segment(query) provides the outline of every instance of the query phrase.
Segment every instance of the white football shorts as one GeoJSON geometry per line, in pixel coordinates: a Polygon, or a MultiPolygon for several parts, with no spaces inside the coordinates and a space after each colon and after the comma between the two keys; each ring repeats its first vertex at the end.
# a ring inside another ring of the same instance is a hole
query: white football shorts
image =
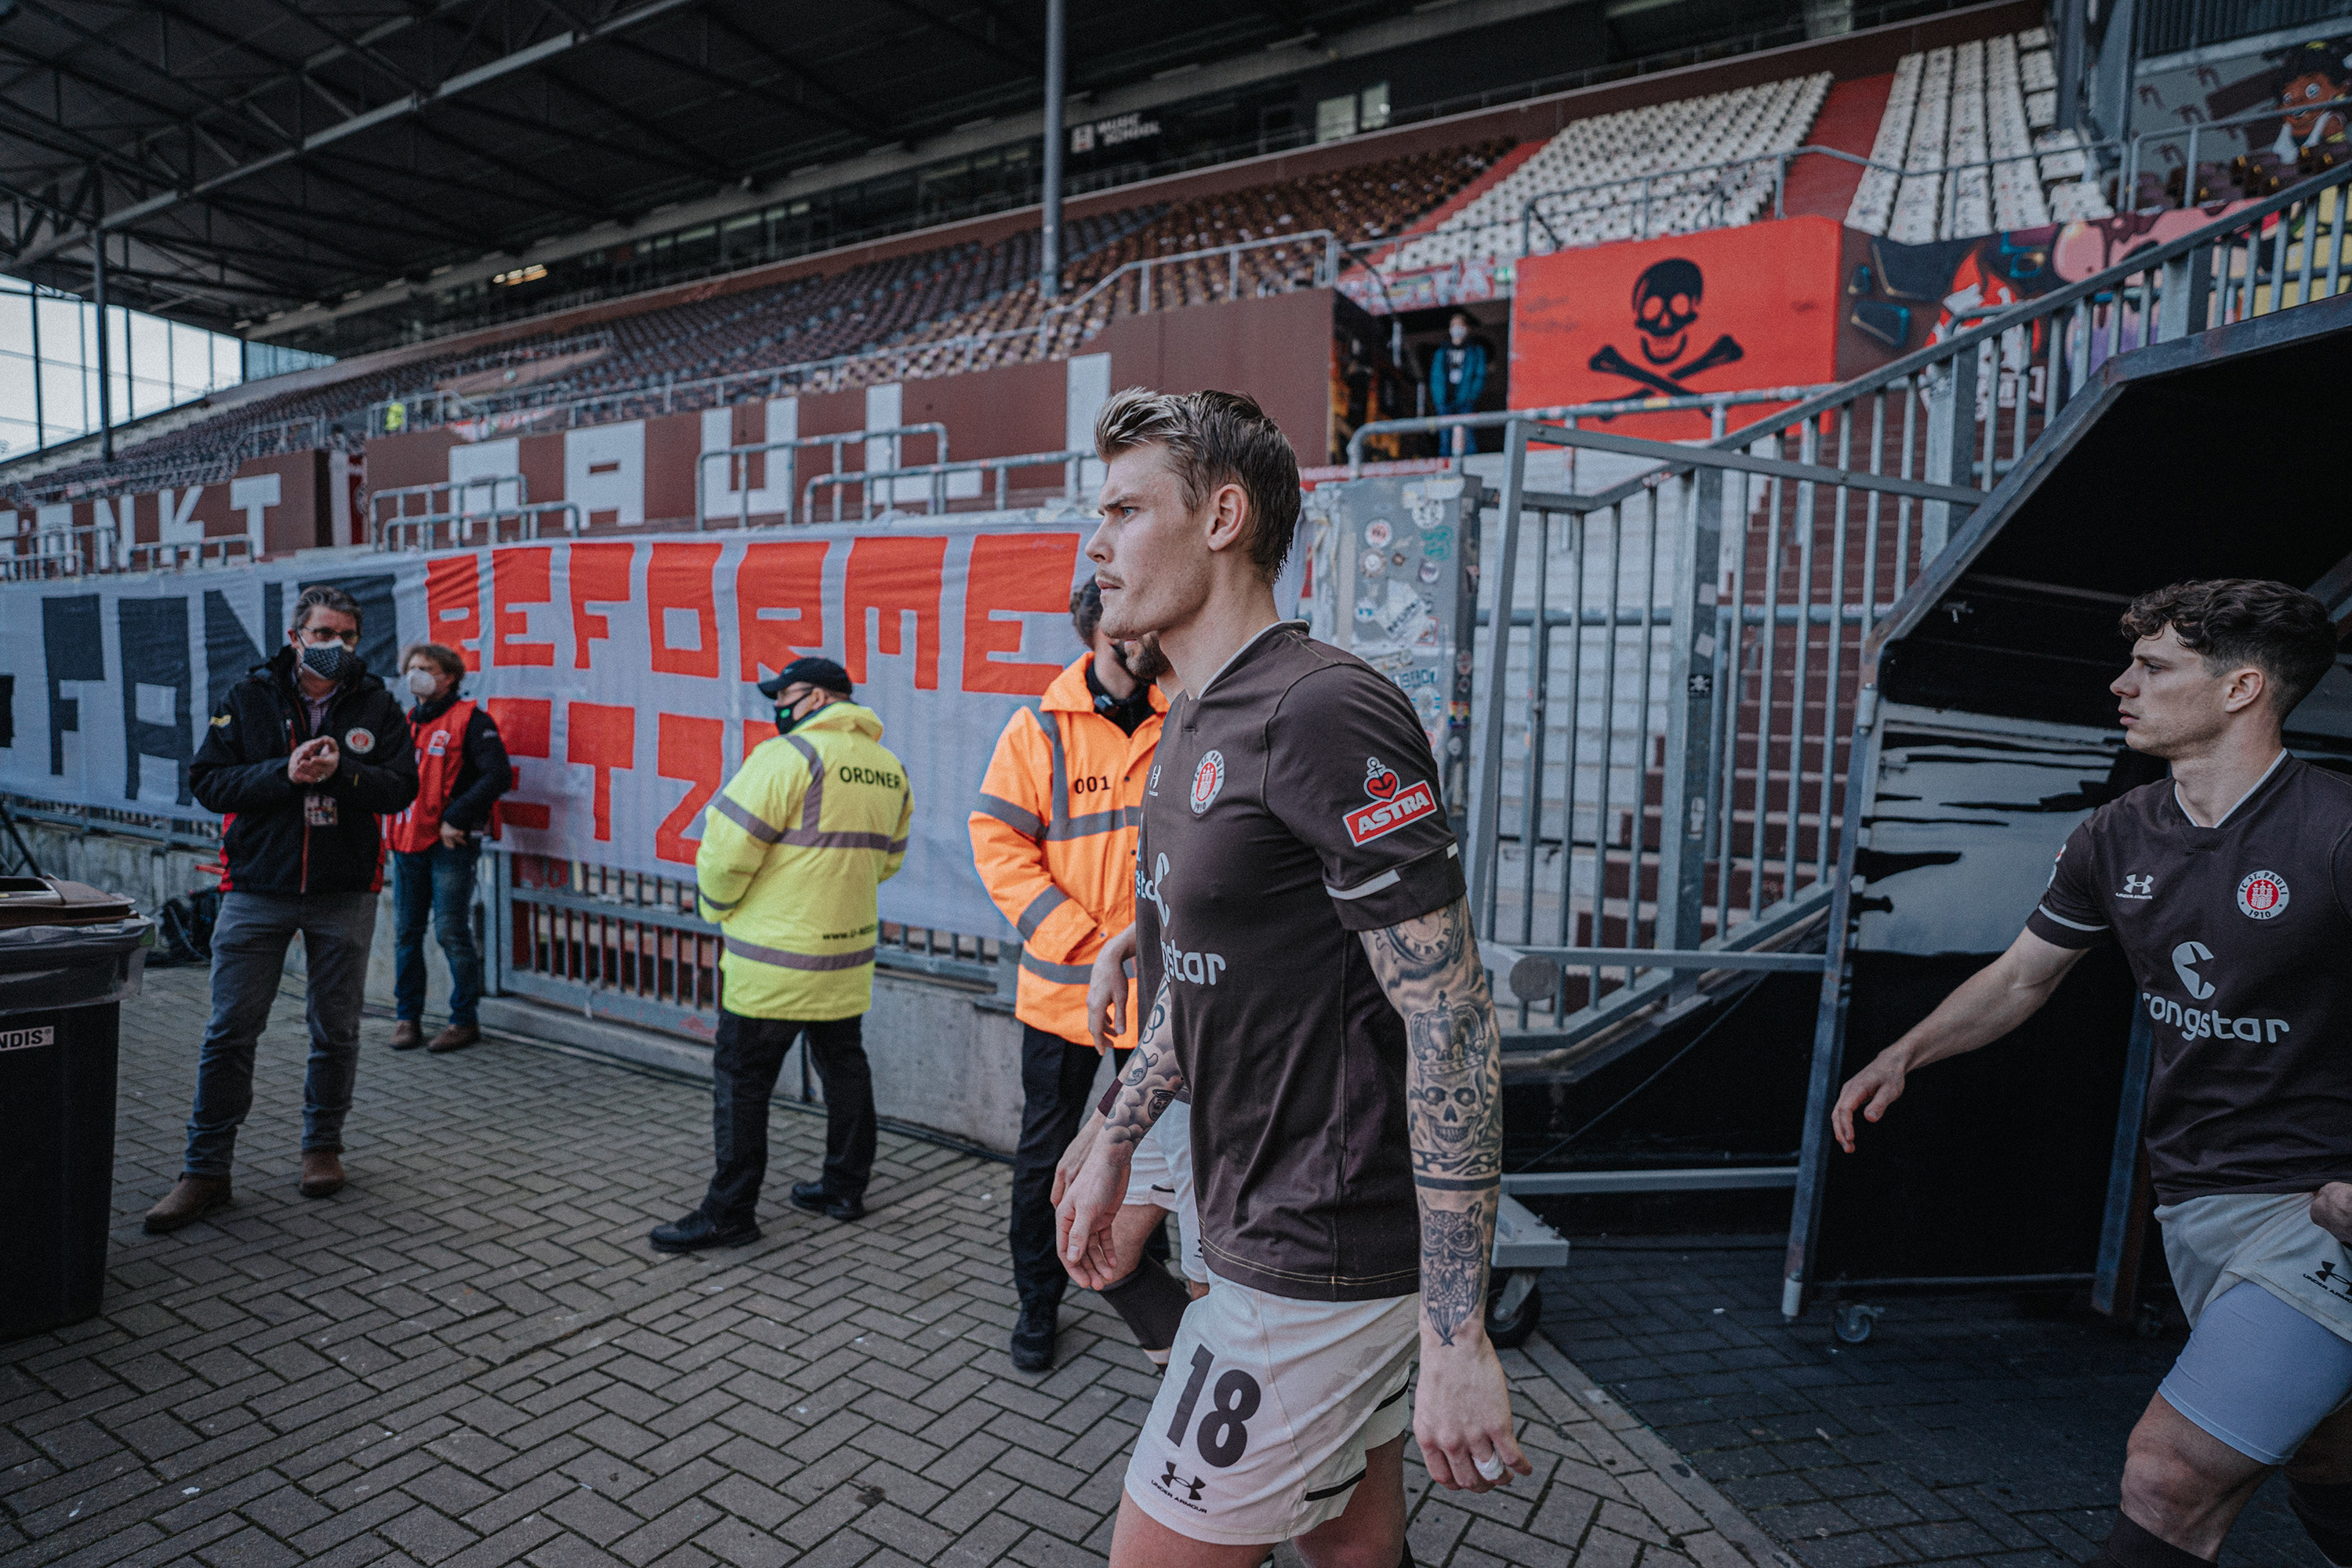
{"type": "Polygon", "coordinates": [[[1133,1151],[1124,1204],[1153,1204],[1175,1215],[1179,1229],[1178,1250],[1184,1277],[1196,1283],[1207,1283],[1210,1277],[1203,1259],[1192,1174],[1188,1102],[1171,1102],[1133,1151]]]}
{"type": "Polygon", "coordinates": [[[1126,1473],[1125,1490],[1151,1517],[1185,1537],[1222,1544],[1269,1544],[1296,1537],[1342,1513],[1366,1471],[1368,1452],[1398,1437],[1410,1427],[1409,1380],[1418,1352],[1419,1294],[1364,1302],[1306,1301],[1271,1295],[1211,1275],[1209,1293],[1188,1308],[1171,1350],[1169,1366],[1126,1473]]]}

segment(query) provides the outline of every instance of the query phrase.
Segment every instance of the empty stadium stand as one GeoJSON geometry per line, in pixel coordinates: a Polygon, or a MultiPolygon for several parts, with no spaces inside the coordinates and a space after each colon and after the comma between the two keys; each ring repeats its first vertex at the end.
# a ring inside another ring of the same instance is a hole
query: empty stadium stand
{"type": "Polygon", "coordinates": [[[84,459],[10,482],[17,505],[121,489],[222,479],[244,458],[282,449],[289,426],[307,421],[318,445],[364,437],[372,405],[448,389],[479,408],[581,403],[580,423],[709,405],[730,395],[724,379],[814,366],[877,349],[903,348],[903,356],[835,367],[831,385],[971,370],[1070,351],[1119,310],[1175,308],[1213,299],[1277,291],[1312,281],[1325,242],[1278,243],[1286,237],[1328,231],[1349,246],[1391,237],[1476,178],[1510,147],[1493,141],[1170,204],[1158,202],[1072,221],[1066,230],[1066,296],[1085,301],[1088,287],[1130,263],[1172,258],[1155,269],[1148,302],[1137,288],[1104,292],[1039,332],[1038,235],[1029,230],[988,246],[966,242],[741,292],[719,293],[620,318],[593,334],[559,331],[486,352],[454,353],[320,388],[260,399],[125,446],[112,467],[84,459]],[[1234,258],[1176,259],[1202,250],[1269,240],[1234,258]]]}
{"type": "Polygon", "coordinates": [[[2037,28],[1904,56],[1900,62],[1870,159],[1846,218],[1849,226],[1904,243],[1916,244],[2113,215],[2100,187],[2084,178],[2092,170],[2074,132],[2055,130],[2055,77],[2045,30],[2037,28]]]}
{"type": "MultiPolygon", "coordinates": [[[[16,507],[225,479],[248,458],[311,447],[359,447],[370,433],[477,417],[558,417],[572,426],[690,410],[796,388],[828,391],[1071,354],[1114,317],[1330,282],[1335,254],[1386,275],[1518,256],[1530,241],[1542,251],[1744,224],[1772,215],[1787,162],[1807,146],[1836,73],[1818,70],[1577,118],[1539,142],[1491,137],[1419,150],[1322,172],[1086,213],[1065,226],[1064,293],[1053,303],[1040,298],[1035,230],[963,239],[764,284],[721,278],[667,292],[641,310],[554,317],[545,331],[486,348],[418,349],[388,369],[379,355],[350,374],[121,430],[112,465],[67,451],[0,469],[0,489],[16,507]]],[[[2053,79],[2046,37],[2032,28],[1904,55],[1876,123],[1871,163],[1851,198],[1850,225],[1906,242],[1964,236],[2105,213],[2088,149],[2046,126],[2053,79]]],[[[1872,122],[1867,108],[1837,135],[1857,153],[1872,122]]]]}
{"type": "Polygon", "coordinates": [[[1513,258],[1523,251],[1522,213],[1540,197],[1551,249],[1706,227],[1734,226],[1754,220],[1769,202],[1777,171],[1769,161],[1726,171],[1717,166],[1791,152],[1801,145],[1832,84],[1824,73],[1589,118],[1568,126],[1518,166],[1427,234],[1409,238],[1384,264],[1391,271],[1408,271],[1460,261],[1513,258]]]}

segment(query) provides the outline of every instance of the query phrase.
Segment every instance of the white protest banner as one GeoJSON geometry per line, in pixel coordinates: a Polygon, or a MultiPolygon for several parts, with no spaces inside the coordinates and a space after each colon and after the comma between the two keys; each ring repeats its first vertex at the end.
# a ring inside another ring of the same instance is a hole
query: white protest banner
{"type": "Polygon", "coordinates": [[[805,653],[837,659],[887,726],[883,742],[906,763],[915,797],[913,840],[904,871],[882,890],[885,920],[976,934],[1004,929],[973,872],[965,822],[996,738],[1014,707],[1032,701],[1080,650],[1067,617],[1071,588],[1093,569],[1082,553],[1092,519],[1023,512],[720,533],[585,537],[421,554],[338,551],[256,565],[151,574],[111,574],[0,585],[0,789],[19,797],[202,817],[186,781],[202,727],[230,685],[284,643],[288,610],[304,585],[330,582],[352,594],[363,609],[362,657],[391,682],[401,648],[428,639],[459,649],[470,668],[464,691],[488,703],[519,769],[499,848],[688,879],[705,805],[751,747],[773,735],[772,709],[752,684],[805,653]]]}

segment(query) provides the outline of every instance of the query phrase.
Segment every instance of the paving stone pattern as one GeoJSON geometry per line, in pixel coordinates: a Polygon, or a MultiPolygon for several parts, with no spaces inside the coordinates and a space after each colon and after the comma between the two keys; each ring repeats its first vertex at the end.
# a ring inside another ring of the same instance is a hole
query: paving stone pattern
{"type": "MultiPolygon", "coordinates": [[[[1861,1568],[1905,1562],[2045,1568],[2087,1560],[2111,1527],[2126,1437],[2187,1337],[2178,1318],[2154,1341],[2119,1331],[2062,1302],[1984,1295],[1887,1298],[1872,1338],[1860,1347],[1839,1344],[1822,1307],[1787,1326],[1778,1311],[1781,1248],[1776,1237],[1695,1235],[1676,1239],[1610,1237],[1574,1247],[1570,1268],[1545,1275],[1545,1333],[1810,1568],[1861,1568]]],[[[2287,1507],[2284,1483],[2273,1478],[2242,1518],[2220,1559],[2224,1568],[2326,1568],[2287,1507]]]]}
{"type": "MultiPolygon", "coordinates": [[[[942,1147],[885,1134],[866,1222],[842,1227],[768,1201],[761,1244],[691,1259],[660,1259],[643,1233],[690,1206],[709,1175],[708,1090],[555,1049],[503,1041],[444,1058],[387,1050],[388,1022],[368,1022],[342,1195],[309,1203],[297,1194],[300,1004],[282,996],[263,1051],[232,1212],[165,1238],[141,1235],[137,1219],[176,1174],[205,992],[203,973],[168,971],[125,1009],[111,1278],[100,1320],[0,1346],[0,1558],[9,1565],[200,1563],[211,1568],[531,1564],[536,1568],[742,1568],[1083,1563],[1105,1555],[1129,1444],[1157,1384],[1148,1363],[1094,1297],[1073,1292],[1054,1372],[1016,1374],[1003,1349],[1016,1310],[1002,1232],[1007,1169],[942,1147]]],[[[1534,1477],[1484,1498],[1436,1493],[1409,1461],[1413,1555],[1426,1568],[1755,1568],[1789,1561],[1718,1491],[1540,1337],[1506,1357],[1534,1477]]],[[[769,1191],[815,1169],[822,1121],[779,1110],[769,1191]]]]}

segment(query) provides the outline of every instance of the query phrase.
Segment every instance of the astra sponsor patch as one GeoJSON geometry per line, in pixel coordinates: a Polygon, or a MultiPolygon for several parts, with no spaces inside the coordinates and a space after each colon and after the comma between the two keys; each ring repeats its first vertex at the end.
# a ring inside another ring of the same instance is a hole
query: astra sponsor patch
{"type": "Polygon", "coordinates": [[[1368,758],[1364,786],[1371,804],[1345,814],[1342,819],[1353,844],[1360,847],[1439,810],[1433,787],[1424,780],[1407,784],[1376,758],[1368,758]]]}

